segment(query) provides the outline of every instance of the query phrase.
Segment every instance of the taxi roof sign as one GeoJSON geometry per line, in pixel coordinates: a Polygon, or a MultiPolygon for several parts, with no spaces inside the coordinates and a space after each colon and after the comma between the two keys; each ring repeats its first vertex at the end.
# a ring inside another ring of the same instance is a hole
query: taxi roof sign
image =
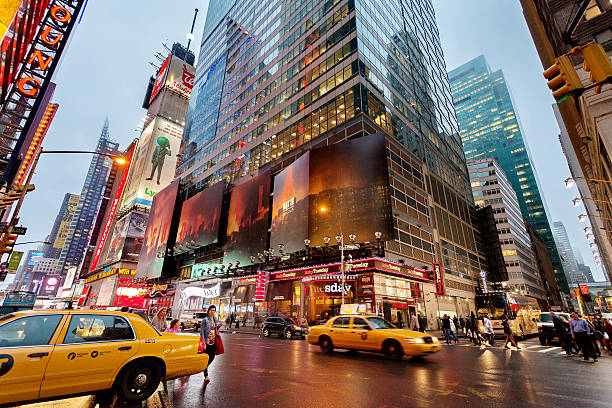
{"type": "Polygon", "coordinates": [[[358,314],[365,313],[366,311],[366,305],[364,304],[342,304],[340,310],[340,315],[358,314]]]}

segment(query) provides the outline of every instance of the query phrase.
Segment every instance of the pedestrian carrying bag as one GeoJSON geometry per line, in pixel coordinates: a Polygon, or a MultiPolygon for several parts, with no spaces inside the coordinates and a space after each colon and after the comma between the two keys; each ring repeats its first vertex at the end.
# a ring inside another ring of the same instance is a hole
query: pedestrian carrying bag
{"type": "Polygon", "coordinates": [[[217,332],[215,339],[216,348],[215,355],[220,355],[224,353],[224,348],[222,340],[220,335],[217,332]]]}

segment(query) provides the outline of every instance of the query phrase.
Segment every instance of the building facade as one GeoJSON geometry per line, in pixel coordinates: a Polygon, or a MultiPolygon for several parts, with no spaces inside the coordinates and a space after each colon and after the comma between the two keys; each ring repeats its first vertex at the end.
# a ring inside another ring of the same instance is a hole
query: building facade
{"type": "MultiPolygon", "coordinates": [[[[91,162],[81,191],[80,198],[69,228],[59,259],[57,267],[57,275],[64,276],[69,268],[74,267],[79,269],[87,250],[98,211],[100,207],[113,160],[108,157],[100,155],[94,155],[91,162]]],[[[118,144],[110,139],[108,118],[106,119],[98,142],[95,151],[111,155],[120,155],[118,144]]]]}
{"type": "MultiPolygon", "coordinates": [[[[421,295],[423,302],[408,301],[404,282],[398,297],[397,284],[389,281],[390,315],[396,316],[397,308],[426,315],[434,328],[438,313],[462,315],[474,310],[474,273],[489,268],[470,214],[473,201],[431,1],[386,1],[376,4],[356,0],[284,2],[210,1],[193,91],[186,118],[177,173],[181,180],[180,202],[213,189],[218,182],[226,183],[226,198],[249,187],[249,180],[274,177],[260,183],[262,190],[282,188],[276,180],[297,169],[310,152],[310,164],[305,171],[312,186],[320,175],[335,168],[352,178],[361,156],[347,157],[334,167],[326,166],[323,157],[335,160],[347,151],[368,145],[374,133],[384,138],[385,182],[378,191],[389,192],[391,230],[381,238],[387,262],[431,273],[434,264],[440,264],[446,288],[437,290],[432,280],[411,282],[423,286],[413,293],[421,295]]],[[[229,204],[226,230],[203,247],[186,240],[177,259],[180,277],[192,279],[191,288],[212,286],[215,278],[201,271],[235,268],[241,248],[232,247],[240,235],[234,230],[234,211],[241,211],[242,206],[229,204]]],[[[324,245],[322,232],[335,221],[320,218],[325,199],[342,196],[356,215],[364,197],[376,191],[366,186],[355,186],[339,195],[338,191],[318,192],[306,209],[308,225],[299,237],[291,237],[292,252],[298,253],[304,245],[324,245]]],[[[273,253],[279,243],[288,251],[289,242],[276,242],[265,227],[260,237],[264,249],[252,251],[239,261],[241,269],[273,253]]],[[[375,230],[364,228],[366,216],[345,224],[343,231],[362,228],[356,239],[360,243],[375,241],[375,230]]],[[[272,216],[300,210],[299,201],[289,196],[272,216]]],[[[296,313],[300,297],[291,296],[291,313],[296,313]]],[[[372,311],[385,309],[384,305],[372,304],[372,311]]],[[[289,294],[277,294],[286,300],[289,294]]],[[[330,236],[340,233],[340,226],[330,236]]]]}
{"type": "Polygon", "coordinates": [[[530,157],[502,70],[491,72],[484,56],[480,56],[449,72],[449,77],[464,150],[468,160],[477,160],[483,158],[493,158],[501,165],[517,196],[523,218],[531,224],[547,244],[560,289],[567,292],[567,283],[546,213],[546,207],[538,187],[536,172],[530,157]]]}
{"type": "Polygon", "coordinates": [[[586,276],[579,270],[577,261],[574,255],[573,249],[570,243],[567,232],[563,223],[559,221],[555,221],[553,224],[553,233],[555,241],[557,244],[568,282],[574,282],[578,281],[583,282],[587,281],[586,276]]]}
{"type": "Polygon", "coordinates": [[[546,293],[538,268],[537,260],[532,250],[530,238],[525,226],[516,194],[500,165],[495,160],[488,158],[484,158],[477,160],[471,160],[467,162],[475,204],[492,207],[506,268],[508,275],[508,280],[501,283],[503,289],[509,292],[538,299],[541,305],[545,307],[546,293]]]}
{"type": "MultiPolygon", "coordinates": [[[[579,96],[573,96],[555,105],[555,112],[561,131],[561,143],[569,165],[572,176],[577,186],[590,226],[586,232],[589,239],[593,238],[597,251],[594,255],[596,263],[600,264],[607,278],[612,280],[612,214],[612,165],[612,89],[609,85],[603,87],[602,92],[597,94],[594,89],[587,90],[579,96]],[[604,180],[609,182],[591,182],[594,180],[604,180]]],[[[569,53],[571,49],[594,41],[600,44],[607,52],[608,56],[612,55],[612,4],[604,0],[581,1],[577,0],[521,0],[524,15],[542,64],[544,70],[553,65],[556,57],[569,53]]],[[[572,57],[575,69],[585,86],[590,85],[589,74],[583,68],[583,60],[578,57],[572,57]]]]}
{"type": "Polygon", "coordinates": [[[74,194],[66,193],[63,200],[55,220],[50,234],[46,240],[52,244],[45,247],[45,258],[59,258],[67,236],[70,225],[78,204],[80,196],[74,194]]]}

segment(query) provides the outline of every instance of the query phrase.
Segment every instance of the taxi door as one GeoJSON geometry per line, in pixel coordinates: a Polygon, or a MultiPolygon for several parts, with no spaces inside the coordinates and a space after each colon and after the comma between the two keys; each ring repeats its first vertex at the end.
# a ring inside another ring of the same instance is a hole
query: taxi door
{"type": "Polygon", "coordinates": [[[351,344],[353,344],[356,349],[371,350],[377,349],[375,335],[375,331],[371,329],[371,328],[364,318],[358,317],[354,317],[352,321],[350,333],[351,340],[351,344]]]}
{"type": "Polygon", "coordinates": [[[334,346],[342,348],[343,347],[350,347],[351,340],[350,327],[350,317],[337,317],[332,323],[331,327],[329,329],[330,336],[332,340],[334,346]]]}
{"type": "Polygon", "coordinates": [[[24,316],[0,325],[0,404],[37,399],[39,395],[40,388],[44,373],[52,355],[55,340],[58,334],[64,314],[57,314],[24,316]]]}
{"type": "Polygon", "coordinates": [[[60,337],[46,371],[40,393],[41,398],[45,398],[68,393],[80,393],[111,388],[114,374],[138,351],[138,343],[135,331],[126,318],[120,315],[88,314],[75,313],[70,316],[70,321],[60,337]]]}

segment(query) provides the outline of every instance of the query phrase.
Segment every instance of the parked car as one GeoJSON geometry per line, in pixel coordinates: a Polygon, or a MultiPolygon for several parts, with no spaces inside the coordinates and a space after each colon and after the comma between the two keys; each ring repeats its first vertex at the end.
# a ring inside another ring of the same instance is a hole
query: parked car
{"type": "MultiPolygon", "coordinates": [[[[554,342],[558,343],[560,342],[559,335],[555,329],[552,317],[548,313],[544,312],[540,314],[539,319],[537,323],[539,340],[542,345],[551,344],[554,342]]],[[[569,320],[569,315],[566,313],[557,313],[558,316],[563,316],[567,320],[569,320]]]]}
{"type": "Polygon", "coordinates": [[[186,329],[192,329],[196,331],[200,330],[202,319],[206,318],[206,312],[196,312],[194,313],[186,313],[181,315],[179,321],[180,319],[180,326],[182,332],[186,329]]]}
{"type": "Polygon", "coordinates": [[[113,389],[121,400],[131,403],[142,401],[154,393],[162,380],[169,380],[202,372],[208,365],[208,356],[203,352],[205,346],[199,335],[176,333],[160,333],[141,317],[131,313],[101,310],[54,310],[19,311],[0,317],[0,395],[0,404],[15,405],[41,400],[55,399],[113,389]]]}
{"type": "Polygon", "coordinates": [[[287,339],[292,339],[295,335],[304,338],[308,330],[308,326],[298,324],[294,319],[285,317],[273,316],[265,319],[262,325],[262,332],[265,337],[268,337],[272,334],[276,334],[287,339]]]}

